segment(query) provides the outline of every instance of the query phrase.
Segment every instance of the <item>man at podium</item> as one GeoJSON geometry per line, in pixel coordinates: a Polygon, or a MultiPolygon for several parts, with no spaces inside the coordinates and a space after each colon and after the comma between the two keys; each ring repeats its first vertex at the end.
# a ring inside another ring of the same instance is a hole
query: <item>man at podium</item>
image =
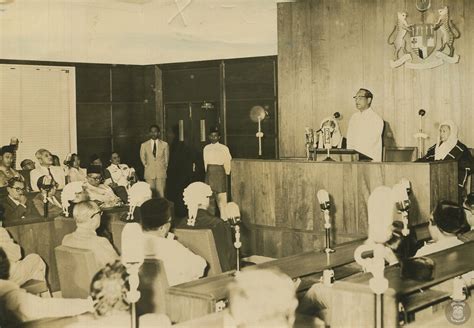
{"type": "Polygon", "coordinates": [[[382,160],[382,135],[384,124],[382,118],[370,107],[373,99],[373,95],[369,90],[361,88],[354,97],[355,101],[356,107],[359,112],[353,114],[350,119],[349,122],[347,134],[347,149],[353,149],[369,157],[374,161],[379,162],[382,160]]]}

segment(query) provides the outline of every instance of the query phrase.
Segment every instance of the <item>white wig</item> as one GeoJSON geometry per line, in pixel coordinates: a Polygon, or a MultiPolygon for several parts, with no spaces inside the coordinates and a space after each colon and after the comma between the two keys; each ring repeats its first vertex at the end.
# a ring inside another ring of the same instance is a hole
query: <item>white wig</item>
{"type": "Polygon", "coordinates": [[[392,234],[393,217],[395,212],[395,204],[393,192],[391,188],[384,186],[379,186],[373,190],[368,199],[368,241],[376,243],[384,243],[389,240],[392,234]]]}
{"type": "Polygon", "coordinates": [[[207,202],[207,198],[212,195],[212,191],[209,185],[202,182],[194,182],[189,185],[185,189],[183,193],[183,198],[184,202],[188,209],[188,225],[194,226],[197,213],[199,206],[207,202]]]}
{"type": "Polygon", "coordinates": [[[131,186],[128,191],[129,213],[128,211],[127,220],[132,220],[134,211],[136,207],[140,206],[146,201],[152,198],[152,192],[149,184],[145,182],[139,181],[131,186]]]}

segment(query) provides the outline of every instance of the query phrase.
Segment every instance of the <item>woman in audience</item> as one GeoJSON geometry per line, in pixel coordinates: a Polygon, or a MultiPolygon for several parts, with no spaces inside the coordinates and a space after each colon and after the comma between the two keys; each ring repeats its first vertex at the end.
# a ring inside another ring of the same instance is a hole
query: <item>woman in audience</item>
{"type": "Polygon", "coordinates": [[[23,322],[45,318],[61,317],[72,316],[94,311],[93,303],[91,299],[74,299],[52,298],[42,298],[28,293],[19,287],[16,283],[9,280],[10,268],[10,263],[4,250],[0,246],[0,327],[17,327],[23,322]]]}
{"type": "Polygon", "coordinates": [[[38,179],[37,185],[40,191],[33,199],[33,203],[36,208],[42,217],[54,218],[61,215],[63,211],[61,202],[57,199],[60,198],[60,194],[56,189],[57,184],[53,182],[50,176],[44,175],[38,179]],[[47,216],[45,211],[47,208],[47,216]]]}
{"type": "Polygon", "coordinates": [[[66,217],[72,216],[73,210],[74,205],[83,201],[89,200],[89,196],[87,192],[84,188],[84,182],[71,182],[65,186],[62,192],[61,196],[61,200],[63,212],[66,217]]]}
{"type": "Polygon", "coordinates": [[[80,167],[80,160],[79,156],[75,153],[68,154],[64,162],[65,166],[66,165],[65,171],[66,177],[66,183],[74,182],[79,181],[86,181],[86,170],[80,167]]]}
{"type": "Polygon", "coordinates": [[[15,152],[14,146],[8,145],[2,147],[0,151],[0,155],[2,159],[0,163],[0,187],[6,187],[10,178],[15,177],[21,178],[23,181],[23,177],[14,169],[12,167],[14,155],[14,150],[15,152]]]}
{"type": "MultiPolygon", "coordinates": [[[[129,290],[129,276],[125,266],[119,260],[108,264],[93,277],[91,284],[91,296],[94,302],[95,318],[86,317],[82,318],[80,317],[76,323],[66,326],[71,328],[76,327],[130,327],[130,304],[127,298],[127,293],[129,290]]],[[[169,319],[164,314],[147,314],[139,317],[139,327],[167,327],[171,326],[169,319]]]]}
{"type": "Polygon", "coordinates": [[[111,178],[110,173],[105,169],[102,161],[100,157],[96,154],[92,154],[90,157],[89,164],[90,162],[89,166],[100,166],[101,168],[101,174],[103,178],[103,184],[113,187],[117,185],[113,183],[113,182],[111,178]]]}
{"type": "Polygon", "coordinates": [[[448,120],[441,123],[439,127],[437,142],[436,144],[429,148],[425,156],[418,160],[421,161],[433,161],[454,160],[458,162],[458,195],[460,200],[464,199],[465,193],[464,187],[468,177],[471,173],[473,168],[473,158],[467,146],[462,143],[458,140],[458,127],[453,121],[448,120]]]}
{"type": "Polygon", "coordinates": [[[200,229],[211,229],[213,234],[221,267],[223,272],[231,270],[236,268],[236,252],[233,246],[231,229],[230,225],[221,219],[211,215],[208,211],[210,203],[209,197],[213,194],[210,186],[201,182],[194,182],[185,189],[183,195],[184,202],[188,209],[188,219],[184,222],[177,226],[177,228],[200,229]]]}

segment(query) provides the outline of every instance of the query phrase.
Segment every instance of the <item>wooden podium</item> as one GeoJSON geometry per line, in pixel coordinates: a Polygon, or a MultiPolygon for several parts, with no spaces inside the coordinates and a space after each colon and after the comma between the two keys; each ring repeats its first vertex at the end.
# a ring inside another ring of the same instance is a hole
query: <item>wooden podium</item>
{"type": "Polygon", "coordinates": [[[244,244],[243,248],[252,246],[248,253],[278,258],[324,247],[324,220],[316,194],[321,189],[327,190],[331,199],[332,240],[336,243],[344,242],[367,236],[368,221],[367,216],[367,201],[370,194],[376,187],[383,185],[391,187],[406,177],[411,183],[413,192],[409,217],[410,225],[416,225],[427,221],[439,199],[457,201],[457,163],[453,161],[442,161],[426,163],[400,162],[316,162],[303,159],[259,160],[249,159],[234,159],[232,163],[231,188],[232,200],[240,206],[242,218],[251,231],[250,241],[244,244]]]}

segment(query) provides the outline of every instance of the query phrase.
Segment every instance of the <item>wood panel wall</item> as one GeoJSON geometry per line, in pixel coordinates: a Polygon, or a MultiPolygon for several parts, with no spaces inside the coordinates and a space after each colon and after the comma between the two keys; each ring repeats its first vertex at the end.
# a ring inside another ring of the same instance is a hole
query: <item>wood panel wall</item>
{"type": "Polygon", "coordinates": [[[347,162],[314,162],[286,160],[279,161],[243,160],[232,160],[232,198],[240,207],[244,222],[250,226],[254,243],[250,253],[276,257],[288,256],[302,252],[324,247],[324,220],[316,194],[321,189],[326,189],[330,195],[332,204],[331,211],[334,241],[340,243],[367,236],[368,227],[367,202],[371,192],[377,187],[383,185],[392,186],[404,178],[411,181],[413,192],[409,217],[410,225],[426,222],[439,199],[457,200],[457,171],[455,162],[423,163],[397,163],[393,162],[379,163],[347,162]]]}
{"type": "Polygon", "coordinates": [[[427,111],[424,128],[430,136],[424,149],[435,142],[439,123],[446,119],[453,119],[460,127],[459,132],[460,139],[470,147],[474,146],[474,131],[471,126],[474,118],[474,44],[472,36],[474,32],[474,0],[431,0],[431,8],[426,14],[426,22],[436,22],[438,8],[448,4],[451,18],[461,34],[461,38],[455,40],[456,53],[460,55],[460,62],[426,70],[415,70],[402,67],[392,69],[389,64],[393,54],[393,47],[387,44],[387,40],[395,25],[398,11],[408,11],[408,23],[421,23],[421,16],[415,6],[415,1],[399,0],[303,0],[296,2],[278,4],[278,68],[280,157],[304,157],[304,128],[318,126],[323,118],[339,111],[343,116],[340,122],[342,133],[346,133],[349,117],[356,111],[352,97],[360,87],[369,88],[374,93],[373,108],[390,125],[397,146],[417,146],[413,136],[418,130],[418,111],[421,107],[427,111]]]}

